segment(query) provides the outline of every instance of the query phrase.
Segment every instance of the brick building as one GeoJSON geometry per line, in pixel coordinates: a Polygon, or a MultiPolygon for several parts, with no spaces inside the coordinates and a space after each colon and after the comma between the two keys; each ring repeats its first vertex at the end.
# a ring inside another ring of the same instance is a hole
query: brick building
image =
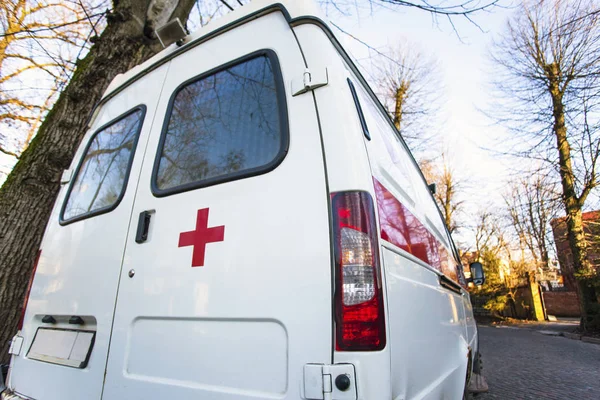
{"type": "MultiPolygon", "coordinates": [[[[557,251],[557,254],[563,277],[564,286],[571,290],[576,291],[576,283],[574,273],[572,253],[568,242],[567,231],[566,216],[551,220],[552,229],[557,251]]],[[[588,259],[596,268],[600,268],[600,210],[582,213],[584,230],[588,244],[588,259]]]]}

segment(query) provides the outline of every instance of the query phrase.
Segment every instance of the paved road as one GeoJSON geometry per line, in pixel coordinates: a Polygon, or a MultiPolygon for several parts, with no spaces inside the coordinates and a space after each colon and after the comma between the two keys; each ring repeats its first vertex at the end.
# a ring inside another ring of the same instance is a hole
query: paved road
{"type": "Polygon", "coordinates": [[[484,371],[490,389],[489,393],[477,395],[473,399],[480,400],[502,399],[509,400],[524,399],[528,400],[539,399],[564,400],[570,399],[587,400],[600,400],[600,345],[573,340],[558,336],[543,335],[534,329],[521,329],[509,327],[494,327],[480,326],[480,342],[484,371]]]}

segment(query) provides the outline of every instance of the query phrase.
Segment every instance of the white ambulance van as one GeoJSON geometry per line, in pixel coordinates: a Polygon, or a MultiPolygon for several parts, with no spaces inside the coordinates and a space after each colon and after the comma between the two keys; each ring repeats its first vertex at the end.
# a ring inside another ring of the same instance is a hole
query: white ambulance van
{"type": "Polygon", "coordinates": [[[279,399],[462,399],[478,356],[478,337],[466,281],[456,249],[416,162],[379,102],[311,1],[288,0],[275,3],[256,0],[167,48],[147,62],[114,79],[89,122],[89,129],[70,169],[63,176],[63,184],[41,246],[22,323],[11,344],[11,362],[2,399],[69,400],[199,399],[222,400],[279,399]]]}

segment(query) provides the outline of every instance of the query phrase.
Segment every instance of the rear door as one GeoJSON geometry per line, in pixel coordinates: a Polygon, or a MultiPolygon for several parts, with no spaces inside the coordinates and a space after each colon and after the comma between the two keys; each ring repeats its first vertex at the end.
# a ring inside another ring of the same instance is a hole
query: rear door
{"type": "Polygon", "coordinates": [[[252,398],[300,399],[304,364],[332,362],[331,278],[328,199],[315,105],[310,94],[293,97],[289,90],[292,78],[302,79],[304,68],[301,52],[283,15],[276,11],[214,38],[172,60],[157,115],[165,115],[164,123],[155,125],[148,148],[133,213],[136,218],[128,235],[104,392],[104,399],[134,399],[165,398],[218,400],[252,398]],[[140,237],[133,235],[140,215],[140,237]]]}
{"type": "Polygon", "coordinates": [[[167,69],[165,65],[132,85],[101,107],[74,160],[75,169],[71,183],[63,187],[57,201],[42,243],[39,261],[29,300],[22,333],[24,340],[20,355],[13,358],[11,386],[17,392],[36,399],[99,399],[101,395],[114,309],[128,228],[143,156],[156,106],[167,69]]]}

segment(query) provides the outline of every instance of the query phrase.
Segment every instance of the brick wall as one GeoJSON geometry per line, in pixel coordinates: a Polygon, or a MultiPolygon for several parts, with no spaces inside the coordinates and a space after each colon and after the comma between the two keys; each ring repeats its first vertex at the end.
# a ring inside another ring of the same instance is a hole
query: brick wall
{"type": "Polygon", "coordinates": [[[580,313],[578,299],[576,292],[570,291],[566,292],[544,292],[543,297],[547,313],[547,314],[562,317],[580,317],[580,313]]]}
{"type": "MultiPolygon", "coordinates": [[[[576,291],[576,282],[574,274],[573,259],[568,239],[566,217],[553,219],[550,223],[552,227],[559,262],[564,280],[564,285],[572,291],[576,291]]],[[[600,269],[600,242],[597,237],[600,237],[600,210],[595,211],[582,213],[584,231],[586,239],[588,243],[588,259],[593,266],[600,269]]]]}

